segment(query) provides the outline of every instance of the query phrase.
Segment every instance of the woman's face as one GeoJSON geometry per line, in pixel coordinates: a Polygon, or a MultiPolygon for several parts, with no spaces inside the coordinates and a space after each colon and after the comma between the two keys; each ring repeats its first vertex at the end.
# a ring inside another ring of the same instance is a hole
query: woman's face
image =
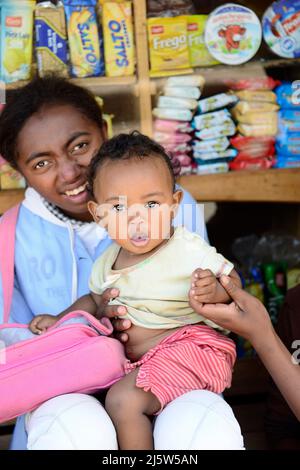
{"type": "Polygon", "coordinates": [[[17,161],[19,170],[24,176],[27,181],[28,185],[32,187],[50,202],[56,205],[68,215],[79,220],[92,220],[87,208],[87,202],[89,198],[89,194],[86,188],[87,182],[87,169],[90,162],[106,137],[105,129],[100,130],[97,124],[86,118],[75,108],[69,105],[53,105],[40,111],[29,118],[19,134],[17,142],[17,161]]]}

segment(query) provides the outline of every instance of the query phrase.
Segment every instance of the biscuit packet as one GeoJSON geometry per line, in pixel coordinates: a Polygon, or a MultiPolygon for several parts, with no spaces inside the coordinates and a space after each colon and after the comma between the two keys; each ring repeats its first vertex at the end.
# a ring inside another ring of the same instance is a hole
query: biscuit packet
{"type": "Polygon", "coordinates": [[[133,27],[132,6],[130,1],[125,1],[121,2],[104,2],[102,9],[102,24],[104,40],[105,66],[106,75],[110,77],[125,76],[130,76],[134,74],[135,68],[135,53],[133,27]]]}
{"type": "Polygon", "coordinates": [[[279,110],[279,106],[277,104],[264,101],[246,101],[240,100],[231,110],[231,112],[234,113],[236,112],[240,114],[244,114],[250,112],[258,113],[271,112],[275,112],[279,110]]]}
{"type": "Polygon", "coordinates": [[[178,16],[176,17],[150,18],[147,20],[148,30],[148,35],[151,70],[154,71],[162,71],[166,70],[190,68],[189,53],[187,39],[187,16],[178,16]]]}
{"type": "Polygon", "coordinates": [[[197,67],[210,66],[215,65],[219,63],[209,52],[205,44],[204,37],[205,26],[207,21],[208,15],[191,15],[187,17],[187,33],[189,53],[190,63],[191,67],[197,67]]]}
{"type": "Polygon", "coordinates": [[[67,20],[67,26],[70,54],[72,76],[80,78],[95,76],[99,76],[104,74],[104,62],[101,53],[100,42],[99,35],[100,35],[97,23],[96,6],[96,0],[64,0],[65,11],[67,20]]]}
{"type": "Polygon", "coordinates": [[[35,1],[28,0],[20,1],[12,1],[4,0],[0,2],[1,12],[1,77],[6,83],[29,79],[31,75],[32,57],[33,27],[33,13],[35,5],[35,1]]]}
{"type": "Polygon", "coordinates": [[[243,100],[253,102],[264,102],[275,103],[276,105],[276,95],[273,91],[267,90],[243,90],[239,91],[235,91],[234,94],[241,100],[243,100]]]}
{"type": "Polygon", "coordinates": [[[35,46],[39,76],[43,77],[46,74],[50,72],[57,72],[61,75],[66,77],[68,76],[67,53],[67,37],[65,15],[62,2],[60,2],[56,5],[49,1],[44,1],[37,4],[35,11],[35,46]]]}

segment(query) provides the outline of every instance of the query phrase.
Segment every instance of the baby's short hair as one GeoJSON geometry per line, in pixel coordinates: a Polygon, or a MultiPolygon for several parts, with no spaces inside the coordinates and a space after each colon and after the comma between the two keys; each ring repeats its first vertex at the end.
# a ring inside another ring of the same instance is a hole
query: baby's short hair
{"type": "Polygon", "coordinates": [[[112,162],[137,158],[143,160],[144,158],[159,157],[164,161],[170,173],[172,184],[172,190],[175,191],[175,177],[169,156],[162,146],[147,136],[137,131],[128,134],[122,133],[104,142],[99,150],[90,163],[88,179],[90,192],[94,196],[93,189],[94,181],[97,173],[106,161],[112,161],[112,162]]]}

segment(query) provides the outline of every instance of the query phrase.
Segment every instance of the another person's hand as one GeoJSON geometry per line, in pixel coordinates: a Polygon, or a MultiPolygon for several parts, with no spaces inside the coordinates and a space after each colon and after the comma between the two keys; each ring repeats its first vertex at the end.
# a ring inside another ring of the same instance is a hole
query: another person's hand
{"type": "Polygon", "coordinates": [[[41,334],[45,333],[47,329],[54,325],[58,320],[59,319],[55,316],[47,314],[42,314],[44,315],[37,315],[29,324],[29,328],[32,333],[40,335],[41,334]]]}
{"type": "Polygon", "coordinates": [[[192,296],[194,297],[198,304],[207,303],[211,303],[215,301],[218,286],[218,282],[214,274],[208,269],[203,270],[199,268],[193,274],[193,279],[191,291],[192,296]]]}
{"type": "Polygon", "coordinates": [[[127,308],[123,306],[113,305],[108,305],[110,300],[116,298],[119,294],[119,290],[115,288],[110,288],[105,290],[101,297],[101,303],[98,309],[97,317],[105,316],[111,320],[113,324],[115,332],[114,336],[122,342],[125,343],[128,341],[129,337],[127,333],[123,332],[127,330],[132,326],[130,320],[126,319],[118,318],[127,313],[127,308]]]}
{"type": "Polygon", "coordinates": [[[240,288],[236,286],[228,276],[222,276],[220,279],[221,284],[233,300],[230,304],[208,304],[204,305],[195,299],[191,292],[193,290],[193,286],[189,293],[189,302],[192,308],[198,313],[204,317],[214,322],[224,328],[232,331],[244,337],[254,344],[262,339],[267,331],[273,330],[269,314],[262,303],[256,298],[240,288]]]}

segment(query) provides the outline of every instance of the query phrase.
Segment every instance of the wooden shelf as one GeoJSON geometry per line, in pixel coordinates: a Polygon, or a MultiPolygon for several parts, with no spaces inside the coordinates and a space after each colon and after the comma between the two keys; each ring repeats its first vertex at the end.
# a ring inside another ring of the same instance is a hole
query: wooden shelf
{"type": "MultiPolygon", "coordinates": [[[[300,168],[293,169],[274,169],[263,171],[246,171],[232,172],[210,175],[195,175],[183,176],[178,179],[178,183],[191,193],[198,201],[205,202],[213,201],[218,202],[275,202],[300,203],[300,168]]],[[[23,199],[24,190],[4,190],[0,191],[0,214],[19,202],[23,199]]]]}
{"type": "MultiPolygon", "coordinates": [[[[137,82],[136,76],[113,77],[109,77],[103,76],[105,77],[98,77],[76,78],[70,78],[70,81],[79,85],[87,88],[104,87],[126,87],[135,85],[137,82]]],[[[29,81],[17,81],[19,82],[10,83],[5,85],[8,90],[17,88],[26,84],[29,81]]]]}
{"type": "Polygon", "coordinates": [[[208,175],[195,175],[183,176],[178,179],[178,183],[191,193],[196,200],[203,202],[213,201],[218,202],[225,201],[230,202],[275,202],[300,203],[300,168],[292,169],[277,169],[250,171],[242,171],[208,175]]]}

